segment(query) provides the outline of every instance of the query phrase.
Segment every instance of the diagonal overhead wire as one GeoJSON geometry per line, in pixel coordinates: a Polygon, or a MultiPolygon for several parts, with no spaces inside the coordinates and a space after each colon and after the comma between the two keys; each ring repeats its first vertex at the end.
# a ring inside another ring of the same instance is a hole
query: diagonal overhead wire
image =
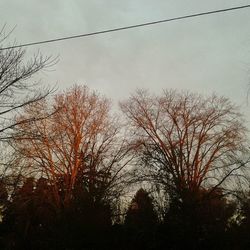
{"type": "Polygon", "coordinates": [[[188,15],[180,16],[172,18],[160,20],[149,22],[138,24],[127,26],[109,29],[82,34],[64,37],[46,40],[34,42],[26,43],[23,44],[6,47],[0,48],[0,50],[5,50],[9,49],[25,47],[37,45],[42,44],[57,42],[67,40],[74,39],[91,36],[94,36],[102,34],[114,32],[131,29],[147,26],[174,21],[185,19],[198,17],[201,16],[215,14],[225,12],[248,8],[250,7],[250,3],[249,5],[238,6],[230,8],[214,10],[212,11],[197,13],[188,15]]]}

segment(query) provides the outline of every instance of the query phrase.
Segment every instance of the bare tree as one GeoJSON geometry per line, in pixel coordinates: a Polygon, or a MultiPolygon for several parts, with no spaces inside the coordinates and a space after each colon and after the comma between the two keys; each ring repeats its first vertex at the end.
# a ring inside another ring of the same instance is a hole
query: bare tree
{"type": "Polygon", "coordinates": [[[238,157],[244,149],[244,144],[246,137],[242,118],[236,107],[226,98],[214,95],[207,97],[191,93],[172,91],[165,91],[161,96],[154,96],[143,90],[139,90],[136,94],[132,96],[126,101],[121,103],[121,108],[127,118],[129,126],[132,132],[131,141],[135,146],[138,159],[136,176],[144,180],[153,181],[159,185],[163,185],[166,190],[183,198],[186,192],[195,192],[202,188],[208,188],[211,192],[217,188],[225,184],[228,179],[234,175],[239,173],[240,169],[244,167],[244,163],[240,161],[238,157]]]}
{"type": "Polygon", "coordinates": [[[24,174],[23,169],[20,165],[16,164],[20,161],[13,153],[6,143],[12,138],[13,131],[19,124],[42,118],[36,114],[28,119],[18,120],[15,118],[19,116],[19,112],[26,106],[41,100],[54,90],[48,87],[42,86],[40,81],[34,79],[38,74],[38,73],[52,66],[56,63],[57,59],[50,56],[42,56],[40,52],[38,52],[32,56],[27,56],[26,50],[22,48],[11,48],[12,44],[8,43],[12,31],[6,32],[5,24],[0,31],[0,146],[1,150],[0,159],[0,181],[6,185],[5,188],[8,189],[8,196],[12,193],[20,183],[24,174]],[[10,48],[5,49],[5,45],[10,48]]]}
{"type": "MultiPolygon", "coordinates": [[[[52,91],[49,89],[45,89],[40,86],[41,82],[33,80],[35,75],[39,72],[51,66],[56,63],[56,59],[54,59],[49,56],[42,56],[38,51],[34,56],[29,59],[26,58],[26,51],[21,48],[18,49],[14,48],[4,49],[3,46],[7,41],[10,33],[5,34],[5,28],[4,26],[0,32],[0,140],[4,140],[10,137],[9,133],[17,124],[14,117],[18,114],[22,107],[40,100],[46,96],[52,91]]],[[[18,123],[25,122],[20,120],[19,119],[18,123]]]]}
{"type": "Polygon", "coordinates": [[[57,95],[52,104],[52,111],[49,102],[43,101],[28,106],[20,120],[27,119],[36,113],[45,116],[54,110],[58,110],[55,114],[45,119],[20,124],[18,128],[19,130],[12,144],[24,159],[25,163],[30,166],[32,171],[49,179],[54,188],[54,194],[55,200],[60,207],[60,204],[67,205],[70,201],[75,191],[79,188],[93,195],[94,199],[104,199],[111,196],[113,197],[120,192],[119,187],[122,182],[125,173],[124,168],[131,159],[125,154],[129,151],[125,145],[125,141],[121,136],[121,129],[118,120],[110,114],[110,101],[91,91],[86,87],[75,86],[66,93],[57,95]]]}

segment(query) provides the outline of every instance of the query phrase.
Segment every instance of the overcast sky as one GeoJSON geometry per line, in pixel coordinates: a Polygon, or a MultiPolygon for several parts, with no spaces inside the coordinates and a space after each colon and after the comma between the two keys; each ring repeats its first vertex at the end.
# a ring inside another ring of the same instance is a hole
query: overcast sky
{"type": "MultiPolygon", "coordinates": [[[[246,118],[250,121],[250,105],[246,104],[248,86],[250,81],[250,8],[247,9],[183,20],[91,37],[36,46],[28,49],[29,54],[39,49],[45,54],[60,55],[60,61],[51,72],[46,72],[40,76],[44,82],[57,85],[60,90],[65,89],[76,83],[88,85],[91,89],[95,89],[116,101],[127,97],[137,88],[145,87],[157,93],[165,88],[187,89],[201,93],[209,93],[214,92],[231,98],[231,100],[241,106],[246,118]]],[[[8,28],[16,27],[11,37],[21,43],[30,42],[91,32],[106,29],[169,18],[184,15],[249,4],[250,0],[116,0],[9,0],[0,0],[0,26],[6,23],[8,28]]]]}

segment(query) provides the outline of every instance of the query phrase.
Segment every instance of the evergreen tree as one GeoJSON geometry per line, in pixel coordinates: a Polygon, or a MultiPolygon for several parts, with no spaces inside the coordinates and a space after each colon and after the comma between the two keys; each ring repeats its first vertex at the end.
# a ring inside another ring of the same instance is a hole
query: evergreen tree
{"type": "Polygon", "coordinates": [[[157,216],[155,211],[154,210],[153,201],[151,197],[149,196],[148,192],[141,188],[137,192],[132,200],[128,210],[126,214],[125,223],[126,226],[141,229],[151,228],[152,226],[156,225],[157,221],[157,216]]]}

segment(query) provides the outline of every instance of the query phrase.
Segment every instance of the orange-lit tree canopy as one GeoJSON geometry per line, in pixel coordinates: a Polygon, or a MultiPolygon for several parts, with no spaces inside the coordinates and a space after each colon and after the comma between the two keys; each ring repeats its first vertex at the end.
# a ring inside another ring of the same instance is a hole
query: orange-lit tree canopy
{"type": "Polygon", "coordinates": [[[207,97],[185,92],[169,91],[164,91],[160,96],[154,96],[147,93],[147,91],[140,90],[126,101],[121,103],[121,107],[128,120],[128,125],[134,133],[131,136],[131,143],[137,146],[138,164],[142,166],[140,173],[144,177],[162,184],[169,189],[180,194],[185,190],[195,191],[202,187],[218,187],[232,174],[238,171],[239,167],[236,163],[236,157],[243,147],[245,137],[244,132],[245,129],[237,109],[228,99],[214,95],[207,97]]]}
{"type": "Polygon", "coordinates": [[[110,111],[110,101],[85,87],[76,86],[65,93],[57,95],[51,103],[44,101],[28,106],[22,116],[28,117],[36,114],[45,117],[52,112],[57,111],[47,118],[32,122],[28,124],[20,124],[17,135],[13,141],[13,145],[19,152],[23,158],[25,164],[30,166],[30,170],[49,179],[54,188],[54,195],[58,204],[62,203],[67,204],[70,200],[74,191],[78,188],[85,189],[86,193],[91,193],[94,199],[101,199],[116,188],[116,192],[119,192],[118,184],[120,184],[124,173],[123,168],[128,163],[129,159],[124,160],[126,153],[124,142],[120,137],[120,128],[117,119],[111,116],[110,111]],[[59,197],[63,192],[63,200],[59,197]]]}

